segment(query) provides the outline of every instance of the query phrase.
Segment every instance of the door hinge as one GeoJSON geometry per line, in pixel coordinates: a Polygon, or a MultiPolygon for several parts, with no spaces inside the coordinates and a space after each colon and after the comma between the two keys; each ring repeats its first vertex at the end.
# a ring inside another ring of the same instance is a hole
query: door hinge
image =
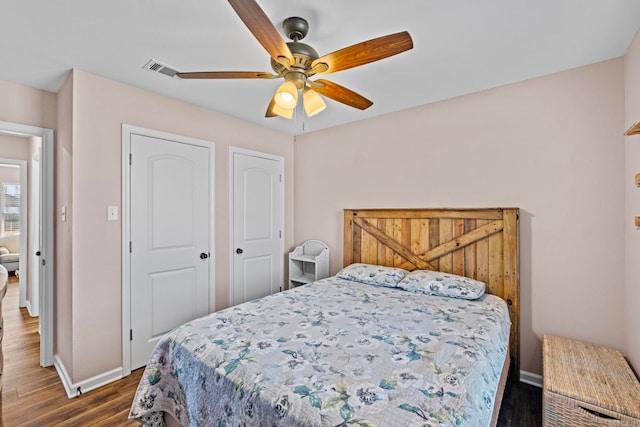
{"type": "Polygon", "coordinates": [[[280,285],[279,290],[281,292],[282,292],[282,288],[280,285]]]}
{"type": "Polygon", "coordinates": [[[134,340],[133,339],[133,332],[131,328],[130,330],[130,341],[134,340]]]}
{"type": "Polygon", "coordinates": [[[130,241],[129,244],[129,252],[132,253],[132,241],[130,241]]]}
{"type": "Polygon", "coordinates": [[[279,230],[279,238],[282,238],[282,230],[279,230]]]}
{"type": "Polygon", "coordinates": [[[129,165],[132,165],[132,155],[130,152],[129,157],[129,165]]]}
{"type": "Polygon", "coordinates": [[[279,177],[280,182],[282,182],[282,174],[280,174],[279,177]]]}

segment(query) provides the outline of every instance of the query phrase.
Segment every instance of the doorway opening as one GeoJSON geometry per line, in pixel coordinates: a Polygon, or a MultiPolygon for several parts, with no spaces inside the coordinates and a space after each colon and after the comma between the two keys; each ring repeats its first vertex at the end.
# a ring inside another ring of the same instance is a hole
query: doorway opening
{"type": "Polygon", "coordinates": [[[24,303],[29,308],[31,315],[39,315],[40,349],[40,366],[53,366],[53,217],[53,206],[54,180],[53,167],[54,147],[53,130],[14,123],[0,121],[0,136],[7,138],[21,138],[30,144],[27,159],[15,159],[7,158],[10,154],[0,155],[0,163],[15,164],[20,168],[20,189],[13,188],[9,190],[15,198],[18,190],[20,195],[18,221],[20,225],[20,245],[18,273],[20,280],[20,304],[24,303]],[[34,239],[27,239],[27,235],[31,235],[34,239]],[[34,207],[38,213],[33,213],[34,207]],[[34,179],[38,183],[33,185],[34,179]]]}

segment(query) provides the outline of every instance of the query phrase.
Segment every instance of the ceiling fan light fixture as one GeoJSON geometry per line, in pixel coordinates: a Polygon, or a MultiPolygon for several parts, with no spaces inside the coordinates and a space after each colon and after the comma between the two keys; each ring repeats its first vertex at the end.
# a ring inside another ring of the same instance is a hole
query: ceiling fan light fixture
{"type": "Polygon", "coordinates": [[[289,81],[285,81],[277,90],[275,96],[275,103],[281,108],[287,110],[292,110],[296,107],[298,99],[297,87],[293,82],[289,81]]]}
{"type": "Polygon", "coordinates": [[[276,96],[274,95],[269,105],[267,110],[266,117],[271,117],[278,116],[292,120],[295,109],[284,109],[277,105],[275,101],[276,96]]]}
{"type": "Polygon", "coordinates": [[[276,104],[275,104],[272,109],[273,113],[281,117],[289,119],[292,119],[295,109],[286,109],[282,108],[276,104]]]}
{"type": "Polygon", "coordinates": [[[319,113],[325,109],[326,105],[321,96],[316,92],[310,89],[306,89],[303,94],[303,102],[305,111],[307,116],[311,117],[319,113]]]}

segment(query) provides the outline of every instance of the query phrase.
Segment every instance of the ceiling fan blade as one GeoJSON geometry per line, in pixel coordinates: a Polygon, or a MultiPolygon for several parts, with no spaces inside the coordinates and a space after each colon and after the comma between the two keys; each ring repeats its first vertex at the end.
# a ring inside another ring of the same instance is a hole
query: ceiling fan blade
{"type": "Polygon", "coordinates": [[[231,71],[227,72],[219,71],[211,71],[207,72],[179,72],[175,74],[182,79],[232,79],[255,78],[262,78],[269,79],[279,77],[273,74],[265,72],[253,72],[231,71]]]}
{"type": "Polygon", "coordinates": [[[311,88],[315,91],[329,98],[352,107],[362,110],[364,110],[373,105],[373,102],[353,91],[330,81],[320,79],[309,83],[311,88]]]}
{"type": "Polygon", "coordinates": [[[228,0],[234,10],[250,31],[274,60],[279,62],[286,66],[293,64],[294,60],[289,48],[260,6],[253,0],[228,0]]]}
{"type": "Polygon", "coordinates": [[[379,60],[404,52],[413,48],[413,42],[411,37],[407,31],[397,33],[373,39],[350,46],[339,50],[321,57],[313,61],[312,66],[313,67],[321,63],[325,63],[329,66],[325,73],[331,73],[355,67],[379,60]]]}

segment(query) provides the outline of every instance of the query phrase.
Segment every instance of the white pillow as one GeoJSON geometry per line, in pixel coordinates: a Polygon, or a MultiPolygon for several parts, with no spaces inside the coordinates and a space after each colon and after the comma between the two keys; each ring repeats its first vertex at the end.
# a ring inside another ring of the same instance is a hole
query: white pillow
{"type": "Polygon", "coordinates": [[[396,287],[397,283],[405,277],[408,273],[408,271],[399,268],[374,265],[358,263],[354,263],[344,268],[335,275],[339,278],[377,286],[390,287],[396,287]]]}
{"type": "Polygon", "coordinates": [[[398,283],[396,287],[409,291],[416,292],[420,292],[433,295],[458,298],[463,299],[474,300],[482,296],[485,292],[486,284],[482,282],[469,278],[453,274],[436,271],[424,270],[416,270],[411,272],[398,283]]]}

